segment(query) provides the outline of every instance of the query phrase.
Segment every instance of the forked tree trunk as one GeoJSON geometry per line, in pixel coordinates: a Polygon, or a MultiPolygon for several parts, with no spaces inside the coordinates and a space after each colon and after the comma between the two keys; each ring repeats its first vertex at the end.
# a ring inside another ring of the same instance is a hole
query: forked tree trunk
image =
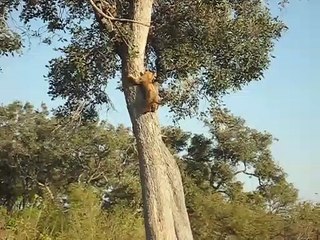
{"type": "MultiPolygon", "coordinates": [[[[193,239],[190,225],[185,203],[184,194],[180,171],[174,158],[165,145],[162,140],[160,127],[157,114],[153,113],[143,114],[144,104],[143,95],[139,86],[132,86],[127,78],[129,73],[136,75],[144,71],[145,50],[149,28],[140,24],[133,23],[132,26],[132,34],[129,45],[135,48],[128,47],[127,52],[122,58],[122,80],[127,106],[129,112],[138,149],[141,181],[144,207],[144,215],[147,240],[152,239],[160,240],[164,239],[173,240],[177,239],[182,240],[188,240],[193,239]]],[[[133,0],[132,11],[134,20],[145,23],[150,24],[152,4],[154,0],[133,0]]]]}

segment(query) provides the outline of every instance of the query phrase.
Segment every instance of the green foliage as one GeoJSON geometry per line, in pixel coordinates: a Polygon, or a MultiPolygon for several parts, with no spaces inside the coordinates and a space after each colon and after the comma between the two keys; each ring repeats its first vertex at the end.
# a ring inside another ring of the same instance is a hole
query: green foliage
{"type": "MultiPolygon", "coordinates": [[[[79,185],[74,185],[69,188],[68,194],[70,206],[68,210],[63,210],[49,201],[37,206],[27,208],[9,215],[1,210],[0,217],[4,231],[0,232],[9,239],[17,239],[21,240],[30,239],[46,240],[53,239],[61,240],[94,239],[144,239],[143,219],[140,213],[130,207],[118,205],[107,211],[101,209],[101,203],[95,189],[89,186],[79,185]]],[[[272,213],[267,213],[261,208],[243,201],[228,202],[221,194],[202,190],[191,181],[188,177],[185,181],[186,198],[194,236],[197,239],[275,239],[287,238],[294,239],[300,238],[311,239],[316,239],[319,229],[319,206],[314,204],[306,203],[297,204],[290,212],[284,216],[272,213]]]]}
{"type": "Polygon", "coordinates": [[[141,215],[137,215],[130,209],[119,206],[119,207],[109,212],[101,212],[101,204],[99,203],[99,199],[97,195],[93,193],[93,188],[91,191],[87,188],[76,186],[71,189],[70,198],[71,206],[67,214],[68,221],[68,225],[66,229],[57,239],[61,240],[76,239],[121,239],[143,239],[144,235],[144,229],[141,215]]]}
{"type": "Polygon", "coordinates": [[[121,189],[134,199],[135,194],[139,189],[137,182],[138,177],[133,136],[130,136],[128,130],[122,126],[116,128],[105,123],[90,123],[73,128],[77,126],[70,119],[60,120],[49,116],[44,104],[40,111],[34,109],[32,105],[16,102],[0,108],[0,204],[6,206],[10,211],[13,207],[24,208],[37,195],[42,195],[46,191],[43,186],[49,186],[53,193],[63,191],[69,184],[77,182],[87,183],[99,187],[113,186],[114,192],[113,201],[117,200],[116,190],[121,189]]]}
{"type": "MultiPolygon", "coordinates": [[[[22,47],[22,42],[21,37],[18,33],[14,32],[8,25],[7,20],[8,22],[8,12],[5,4],[1,0],[0,7],[0,56],[8,56],[10,52],[10,54],[14,55],[14,53],[19,53],[19,49],[20,51],[22,47]]],[[[0,69],[1,71],[1,66],[0,69]]]]}
{"type": "MultiPolygon", "coordinates": [[[[80,124],[70,119],[61,119],[49,115],[45,104],[37,111],[32,105],[15,102],[0,108],[0,205],[7,208],[0,211],[0,236],[6,236],[10,239],[137,239],[144,239],[144,233],[138,172],[138,161],[133,138],[131,131],[123,126],[116,127],[103,122],[95,122],[80,124]]],[[[297,192],[293,185],[287,182],[285,172],[272,160],[270,148],[273,139],[270,134],[259,132],[246,126],[244,120],[223,109],[215,109],[213,116],[206,123],[210,130],[207,136],[188,133],[173,127],[163,128],[163,139],[176,157],[182,172],[187,206],[195,239],[226,239],[227,237],[237,239],[273,239],[288,237],[295,239],[300,236],[314,240],[319,229],[319,206],[315,204],[297,202],[297,192]],[[241,173],[257,180],[257,187],[248,191],[244,190],[243,183],[238,177],[241,173]]]]}
{"type": "MultiPolygon", "coordinates": [[[[265,132],[263,133],[245,126],[245,121],[238,117],[233,116],[230,112],[226,110],[217,109],[212,113],[213,119],[211,123],[207,122],[214,140],[218,142],[215,148],[216,164],[224,166],[226,162],[233,167],[231,171],[234,176],[240,174],[257,178],[258,184],[257,193],[264,197],[268,203],[268,208],[273,211],[281,211],[281,209],[289,206],[297,200],[297,191],[291,184],[286,181],[286,175],[283,170],[274,162],[270,148],[274,139],[271,134],[265,132]]],[[[223,174],[225,170],[221,171],[218,167],[215,173],[221,181],[225,182],[223,174]]]]}
{"type": "MultiPolygon", "coordinates": [[[[265,207],[269,211],[279,212],[284,211],[290,207],[297,199],[297,191],[292,184],[286,181],[286,175],[282,169],[275,163],[272,157],[270,148],[274,139],[269,133],[257,131],[246,126],[243,119],[233,116],[227,109],[214,109],[206,121],[206,124],[209,129],[210,135],[208,136],[194,134],[194,135],[186,135],[181,144],[187,152],[182,158],[185,171],[195,182],[200,188],[206,190],[211,189],[224,194],[230,199],[234,201],[245,198],[249,202],[265,207]],[[243,183],[239,180],[245,178],[255,180],[257,188],[251,192],[247,192],[246,197],[243,193],[243,183]]],[[[177,138],[180,142],[182,133],[177,133],[177,138]]],[[[172,136],[170,142],[175,142],[172,136]]]]}
{"type": "Polygon", "coordinates": [[[65,56],[51,60],[48,66],[51,70],[48,76],[50,87],[48,94],[54,98],[61,97],[67,100],[64,106],[57,109],[57,115],[69,115],[83,104],[81,111],[85,119],[96,118],[97,114],[95,110],[97,105],[105,104],[110,107],[112,104],[105,91],[109,79],[114,77],[115,73],[118,69],[115,55],[112,51],[112,42],[105,35],[99,34],[99,29],[93,25],[87,28],[79,26],[71,31],[73,33],[70,45],[59,49],[65,56]]]}
{"type": "Polygon", "coordinates": [[[150,38],[149,51],[157,56],[157,69],[168,87],[164,90],[167,94],[166,99],[172,111],[182,117],[197,113],[200,100],[205,98],[211,102],[229,90],[236,90],[253,80],[258,80],[262,78],[264,69],[268,68],[270,53],[274,45],[273,41],[279,38],[285,27],[283,23],[272,17],[262,1],[184,1],[164,1],[158,4],[153,14],[153,22],[155,26],[150,38]]]}
{"type": "MultiPolygon", "coordinates": [[[[273,216],[265,212],[260,207],[260,209],[246,203],[245,201],[241,202],[226,202],[221,194],[204,191],[193,185],[192,190],[188,199],[190,218],[194,235],[196,239],[225,239],[228,237],[235,237],[235,239],[269,239],[274,233],[279,231],[277,222],[276,221],[277,216],[273,216]]],[[[280,217],[279,220],[283,220],[280,217]]]]}
{"type": "MultiPolygon", "coordinates": [[[[275,40],[279,39],[285,27],[283,23],[273,16],[267,6],[263,1],[250,0],[246,1],[225,1],[161,0],[154,3],[152,14],[152,26],[149,32],[146,61],[148,67],[156,69],[161,83],[163,102],[167,104],[177,119],[200,114],[199,105],[204,98],[213,105],[218,98],[231,90],[238,90],[251,81],[261,79],[270,62],[270,54],[273,48],[275,40]]],[[[41,19],[46,25],[49,32],[64,32],[70,36],[70,41],[62,37],[63,41],[67,41],[65,47],[58,49],[62,52],[62,56],[50,61],[48,78],[50,85],[50,93],[53,98],[62,97],[67,103],[56,111],[61,114],[67,115],[76,110],[80,105],[84,104],[84,117],[95,118],[96,109],[97,105],[106,104],[110,106],[110,101],[104,91],[108,82],[120,69],[121,63],[125,63],[128,53],[126,49],[130,42],[130,24],[116,22],[114,26],[108,25],[101,25],[88,1],[73,0],[27,1],[5,1],[4,5],[9,12],[20,3],[22,10],[19,17],[28,25],[32,20],[41,19]]],[[[123,1],[110,2],[111,6],[115,2],[116,12],[116,18],[133,18],[130,3],[123,1]]]]}
{"type": "Polygon", "coordinates": [[[101,204],[98,197],[94,192],[92,187],[77,186],[75,185],[70,188],[69,194],[70,200],[70,209],[63,211],[55,206],[52,202],[41,205],[37,207],[28,208],[9,216],[1,215],[6,217],[6,235],[8,239],[26,240],[28,239],[47,240],[51,239],[62,240],[71,240],[86,239],[90,240],[109,239],[144,239],[144,231],[142,217],[138,214],[134,213],[131,209],[118,207],[111,212],[105,212],[101,211],[101,204]]]}
{"type": "Polygon", "coordinates": [[[171,126],[167,126],[169,127],[163,127],[162,130],[163,140],[168,147],[175,153],[179,153],[186,150],[187,149],[188,141],[191,135],[192,134],[183,131],[182,129],[173,127],[171,126]]]}
{"type": "Polygon", "coordinates": [[[20,37],[17,33],[11,32],[7,27],[4,22],[0,20],[0,55],[3,55],[8,56],[8,52],[9,53],[13,54],[22,48],[22,43],[20,37]]]}
{"type": "Polygon", "coordinates": [[[294,207],[291,212],[290,218],[288,220],[285,224],[285,232],[287,236],[294,237],[298,236],[301,239],[316,239],[320,237],[320,208],[319,203],[314,204],[307,202],[301,202],[294,207]]]}

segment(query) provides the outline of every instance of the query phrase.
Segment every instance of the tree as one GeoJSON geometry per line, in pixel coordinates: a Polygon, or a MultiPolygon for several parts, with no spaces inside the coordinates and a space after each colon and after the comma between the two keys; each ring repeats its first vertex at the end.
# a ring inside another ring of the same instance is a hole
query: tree
{"type": "Polygon", "coordinates": [[[18,209],[23,209],[31,204],[36,196],[44,197],[49,189],[54,198],[64,193],[70,184],[81,183],[93,186],[100,190],[113,189],[107,193],[109,198],[108,204],[117,202],[126,197],[127,201],[134,201],[140,203],[140,198],[136,199],[136,194],[140,189],[137,185],[138,179],[136,159],[137,159],[133,136],[129,135],[129,130],[120,125],[116,128],[104,122],[96,123],[88,122],[76,128],[69,118],[61,119],[50,116],[44,103],[39,111],[30,104],[26,103],[15,102],[6,106],[0,107],[0,205],[5,206],[9,212],[18,209]],[[121,191],[121,195],[117,192],[121,191]]]}
{"type": "Polygon", "coordinates": [[[209,139],[201,135],[195,136],[197,140],[191,139],[191,145],[188,149],[187,162],[188,170],[192,175],[201,185],[213,187],[215,190],[224,194],[230,199],[236,200],[243,197],[243,184],[239,181],[239,177],[244,177],[252,179],[256,182],[256,188],[249,192],[246,197],[256,204],[262,204],[268,211],[275,212],[287,211],[297,200],[297,192],[292,183],[287,182],[286,174],[280,166],[275,163],[270,149],[274,139],[271,134],[264,132],[260,132],[247,126],[242,118],[234,116],[226,109],[222,109],[216,108],[211,114],[213,115],[206,120],[206,125],[209,127],[210,135],[209,139]],[[200,142],[201,146],[197,147],[200,142]]]}
{"type": "Polygon", "coordinates": [[[234,185],[234,181],[237,176],[242,175],[256,179],[257,185],[257,190],[253,193],[262,196],[266,203],[267,210],[278,212],[289,208],[297,199],[297,191],[292,184],[287,182],[286,178],[286,174],[281,167],[277,165],[272,157],[271,146],[275,139],[268,132],[260,132],[245,125],[245,121],[239,117],[235,117],[227,109],[215,109],[212,113],[212,121],[206,121],[212,135],[211,140],[216,143],[212,151],[215,160],[212,165],[211,175],[210,179],[214,184],[215,188],[226,193],[231,192],[227,189],[234,185]]]}
{"type": "Polygon", "coordinates": [[[277,165],[272,157],[270,146],[275,139],[268,132],[260,132],[247,126],[244,120],[231,114],[229,110],[216,108],[206,120],[206,124],[209,130],[208,135],[184,133],[181,129],[169,127],[164,128],[164,140],[170,149],[175,149],[176,156],[180,159],[186,191],[186,200],[194,236],[198,239],[227,239],[231,237],[243,239],[274,239],[280,236],[295,236],[309,232],[313,237],[316,231],[316,221],[308,213],[308,220],[303,221],[307,216],[301,217],[295,210],[300,208],[297,204],[297,191],[291,183],[287,182],[286,175],[281,167],[277,165]],[[243,189],[245,175],[256,182],[255,188],[249,190],[243,189]],[[302,224],[305,233],[295,226],[302,224]]]}
{"type": "Polygon", "coordinates": [[[207,118],[205,123],[209,131],[209,135],[184,133],[181,129],[169,127],[163,129],[165,142],[174,153],[178,153],[178,156],[181,160],[184,171],[196,184],[202,190],[222,193],[225,197],[231,201],[237,201],[245,199],[253,204],[258,205],[267,211],[277,213],[286,213],[297,200],[297,192],[292,183],[287,182],[287,175],[279,165],[275,163],[270,149],[274,139],[271,134],[264,132],[260,132],[247,126],[243,118],[234,116],[226,109],[215,108],[207,118]],[[243,177],[250,178],[256,182],[256,187],[246,192],[243,188],[243,177]]]}
{"type": "Polygon", "coordinates": [[[287,238],[304,239],[319,239],[320,235],[320,226],[319,222],[320,212],[319,203],[303,202],[298,202],[292,209],[289,216],[288,215],[285,223],[282,236],[287,238]]]}
{"type": "Polygon", "coordinates": [[[49,32],[67,31],[71,37],[69,44],[61,48],[63,56],[50,61],[48,78],[50,85],[49,93],[53,98],[60,97],[66,99],[66,104],[56,112],[64,115],[82,108],[83,116],[95,118],[96,106],[100,104],[111,104],[104,90],[108,80],[120,71],[122,75],[122,86],[136,139],[139,158],[144,207],[146,231],[148,239],[193,239],[185,205],[184,194],[179,170],[174,158],[162,141],[158,119],[155,113],[142,114],[143,106],[143,95],[140,88],[129,83],[127,77],[130,73],[136,76],[147,67],[154,68],[157,72],[163,98],[163,104],[167,104],[171,111],[175,113],[177,119],[204,113],[198,110],[202,99],[207,99],[212,106],[221,95],[231,90],[237,90],[251,81],[261,79],[264,71],[268,66],[271,51],[275,40],[279,38],[285,27],[278,19],[272,17],[268,8],[261,0],[239,1],[230,0],[226,1],[160,0],[113,1],[103,0],[72,0],[68,1],[58,0],[43,1],[39,0],[27,1],[2,1],[1,5],[7,12],[19,7],[21,19],[27,24],[33,19],[40,19],[45,22],[49,32]]]}
{"type": "Polygon", "coordinates": [[[7,24],[8,14],[8,13],[5,8],[5,6],[0,4],[0,56],[4,55],[8,57],[8,53],[11,53],[12,55],[18,51],[22,46],[22,44],[20,36],[15,32],[11,31],[7,24]]]}

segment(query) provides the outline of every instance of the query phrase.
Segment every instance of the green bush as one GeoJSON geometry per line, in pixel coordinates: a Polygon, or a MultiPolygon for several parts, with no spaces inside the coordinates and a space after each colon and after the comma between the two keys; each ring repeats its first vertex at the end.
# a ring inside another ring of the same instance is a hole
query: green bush
{"type": "Polygon", "coordinates": [[[144,239],[144,231],[143,220],[140,214],[134,212],[134,211],[123,206],[118,206],[113,209],[108,210],[101,210],[101,202],[98,196],[92,187],[87,187],[73,184],[68,195],[70,204],[70,208],[67,210],[63,209],[58,203],[47,200],[42,202],[38,207],[30,207],[14,213],[10,215],[5,213],[5,211],[1,211],[1,218],[5,227],[3,233],[4,239],[27,240],[47,240],[51,239],[64,240],[83,240],[129,239],[144,239]]]}

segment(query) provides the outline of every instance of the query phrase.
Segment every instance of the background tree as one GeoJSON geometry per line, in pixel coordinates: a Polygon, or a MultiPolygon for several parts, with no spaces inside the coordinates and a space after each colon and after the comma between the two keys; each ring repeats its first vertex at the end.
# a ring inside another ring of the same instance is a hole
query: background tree
{"type": "Polygon", "coordinates": [[[285,27],[277,18],[272,17],[268,8],[262,1],[165,1],[140,0],[136,1],[85,1],[81,0],[63,1],[15,1],[2,1],[1,6],[6,11],[12,11],[17,7],[20,11],[20,17],[26,24],[35,19],[41,19],[47,24],[48,32],[67,31],[72,39],[61,50],[63,56],[50,61],[48,78],[50,85],[49,93],[55,98],[59,96],[66,99],[66,104],[57,111],[63,114],[72,113],[80,108],[86,117],[94,118],[96,105],[110,102],[104,90],[108,81],[120,70],[122,75],[122,86],[136,139],[140,162],[140,169],[145,210],[145,221],[148,238],[192,239],[185,206],[183,189],[179,171],[175,160],[162,141],[158,119],[155,114],[142,114],[143,100],[140,89],[128,83],[127,78],[128,74],[136,75],[144,71],[146,65],[157,70],[164,94],[164,101],[175,114],[179,118],[201,114],[198,107],[202,99],[206,99],[212,106],[220,96],[231,90],[237,90],[251,81],[261,79],[264,70],[268,67],[270,55],[275,40],[279,38],[285,27]]]}
{"type": "Polygon", "coordinates": [[[66,190],[70,184],[81,183],[97,187],[100,191],[108,189],[109,204],[126,198],[129,203],[134,200],[138,205],[140,201],[135,193],[139,191],[136,158],[136,153],[133,136],[129,135],[129,130],[120,125],[116,128],[106,123],[87,123],[75,129],[71,119],[59,120],[54,117],[49,117],[45,104],[40,110],[34,109],[32,105],[16,102],[0,108],[0,204],[4,206],[10,211],[17,209],[22,209],[31,204],[37,195],[43,196],[43,193],[47,191],[44,187],[48,186],[55,198],[66,190]]]}
{"type": "Polygon", "coordinates": [[[286,178],[286,174],[280,166],[272,159],[271,148],[272,143],[275,139],[268,132],[260,132],[247,126],[244,120],[231,114],[227,109],[220,109],[216,108],[206,120],[206,125],[209,130],[209,135],[186,133],[179,129],[168,127],[163,130],[165,136],[164,141],[168,144],[170,149],[174,149],[182,163],[182,166],[186,174],[191,177],[200,189],[222,193],[225,197],[231,201],[246,199],[260,205],[268,211],[280,213],[290,209],[297,199],[297,191],[291,183],[287,182],[286,178]],[[250,179],[254,184],[248,193],[244,195],[243,183],[243,179],[250,179]]]}
{"type": "MultiPolygon", "coordinates": [[[[144,239],[141,208],[142,204],[138,173],[137,157],[132,131],[122,126],[115,127],[103,122],[85,122],[80,126],[70,118],[63,119],[48,115],[45,104],[38,110],[31,105],[16,102],[0,108],[0,236],[6,236],[13,239],[77,239],[81,236],[97,239],[144,239]],[[52,192],[56,201],[52,201],[46,187],[52,192]],[[10,213],[1,210],[1,206],[10,207],[10,213]]],[[[295,189],[287,182],[285,174],[272,158],[258,157],[270,151],[269,147],[273,139],[270,134],[257,131],[246,126],[244,120],[234,116],[228,111],[217,109],[208,125],[210,133],[206,135],[192,134],[170,126],[163,129],[163,139],[180,166],[186,195],[186,203],[193,233],[196,239],[223,239],[228,238],[253,239],[283,239],[283,237],[316,239],[319,229],[319,204],[297,201],[295,189]],[[243,160],[247,160],[247,171],[257,184],[253,188],[248,189],[243,178],[238,178],[244,168],[243,160]],[[268,165],[268,174],[260,170],[260,165],[268,165]],[[281,176],[279,181],[274,180],[276,176],[281,176]],[[223,172],[220,162],[224,163],[223,172]]]]}
{"type": "Polygon", "coordinates": [[[319,215],[320,213],[319,203],[304,202],[300,202],[295,205],[292,209],[290,213],[290,217],[287,216],[287,221],[284,225],[284,230],[282,236],[290,238],[303,239],[303,238],[308,239],[319,239],[320,235],[319,215]]]}
{"type": "MultiPolygon", "coordinates": [[[[5,6],[0,4],[0,56],[5,55],[7,56],[9,53],[13,54],[19,50],[22,46],[21,38],[20,38],[19,34],[12,31],[7,24],[8,17],[8,13],[6,8],[5,7],[5,6]]],[[[0,69],[1,71],[1,66],[0,69]]]]}

